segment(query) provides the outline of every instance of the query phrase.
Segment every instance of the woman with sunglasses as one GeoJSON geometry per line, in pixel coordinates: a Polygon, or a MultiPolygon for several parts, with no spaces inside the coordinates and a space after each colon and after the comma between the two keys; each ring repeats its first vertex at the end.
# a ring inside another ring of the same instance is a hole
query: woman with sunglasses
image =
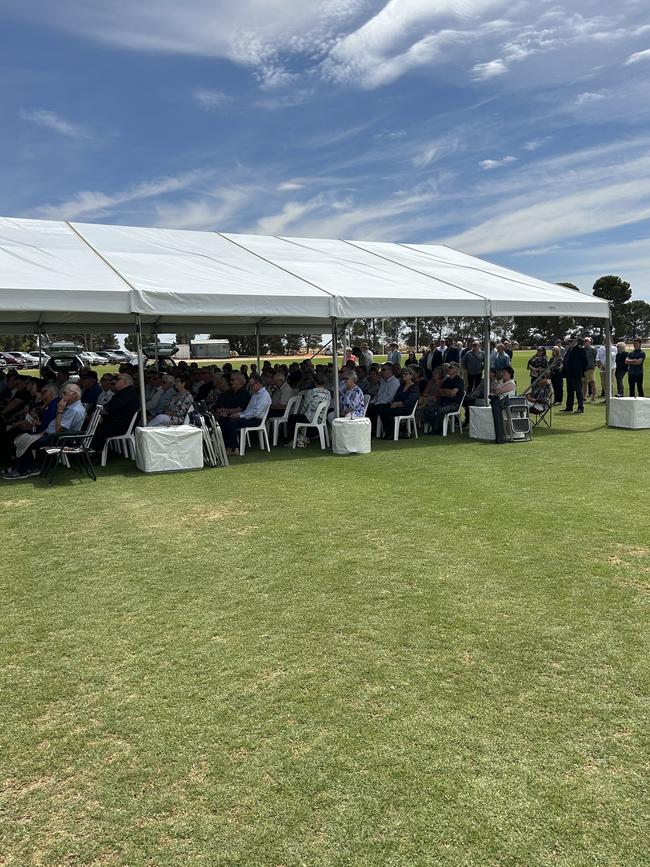
{"type": "Polygon", "coordinates": [[[343,380],[343,387],[340,392],[339,398],[340,414],[341,418],[362,418],[365,414],[365,408],[363,391],[357,384],[357,373],[349,369],[344,375],[343,380]]]}

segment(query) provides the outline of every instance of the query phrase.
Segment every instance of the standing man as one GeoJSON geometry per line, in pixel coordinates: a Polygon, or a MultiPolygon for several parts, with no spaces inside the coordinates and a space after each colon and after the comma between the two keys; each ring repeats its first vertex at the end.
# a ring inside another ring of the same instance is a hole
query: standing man
{"type": "Polygon", "coordinates": [[[634,349],[626,356],[625,363],[628,369],[628,379],[629,383],[630,397],[635,397],[635,388],[639,397],[644,397],[643,384],[643,364],[646,356],[645,352],[641,349],[641,338],[635,338],[633,342],[634,349]]]}
{"type": "MultiPolygon", "coordinates": [[[[605,399],[606,393],[606,372],[607,368],[606,361],[606,345],[602,344],[597,350],[596,365],[599,370],[601,387],[601,397],[605,399]]],[[[616,348],[613,344],[610,348],[610,381],[613,382],[616,368],[616,348]]]]}
{"type": "Polygon", "coordinates": [[[584,337],[584,349],[587,360],[587,366],[583,378],[583,384],[584,398],[589,399],[592,404],[595,400],[596,385],[595,382],[595,373],[597,354],[596,349],[592,346],[592,341],[590,337],[584,337]]]}
{"type": "Polygon", "coordinates": [[[576,413],[584,413],[584,403],[583,380],[588,363],[586,353],[582,343],[582,339],[574,338],[566,352],[563,362],[563,369],[567,382],[567,400],[566,407],[559,412],[573,412],[574,396],[577,400],[578,406],[576,413]]]}
{"type": "Polygon", "coordinates": [[[446,347],[443,353],[443,363],[460,363],[460,351],[454,342],[453,337],[447,337],[445,340],[446,347]]]}
{"type": "Polygon", "coordinates": [[[369,370],[374,361],[374,353],[370,350],[367,342],[363,342],[361,345],[361,356],[359,360],[369,370]]]}
{"type": "Polygon", "coordinates": [[[400,366],[401,362],[401,354],[399,351],[397,343],[393,342],[394,343],[390,343],[388,347],[387,362],[391,364],[400,366]]]}
{"type": "Polygon", "coordinates": [[[429,346],[429,350],[426,356],[425,367],[426,375],[427,379],[431,379],[433,371],[442,365],[443,361],[443,353],[437,346],[435,342],[431,342],[429,346]]]}
{"type": "Polygon", "coordinates": [[[467,391],[470,392],[474,390],[482,380],[484,365],[484,352],[480,349],[480,344],[478,340],[473,340],[470,349],[464,353],[461,364],[463,369],[467,375],[467,391]]]}

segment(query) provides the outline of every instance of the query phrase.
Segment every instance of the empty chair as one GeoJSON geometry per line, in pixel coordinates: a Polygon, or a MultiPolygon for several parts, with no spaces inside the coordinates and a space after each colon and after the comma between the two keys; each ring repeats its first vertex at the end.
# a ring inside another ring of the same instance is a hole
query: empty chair
{"type": "Polygon", "coordinates": [[[135,460],[135,449],[134,436],[133,432],[139,413],[136,411],[133,416],[126,432],[120,436],[110,437],[106,439],[102,452],[101,461],[101,467],[106,466],[109,445],[113,446],[126,457],[135,460]]]}
{"type": "Polygon", "coordinates": [[[277,447],[279,432],[279,428],[282,423],[285,427],[285,437],[286,435],[286,426],[290,415],[297,412],[300,403],[302,399],[302,395],[295,395],[290,398],[287,404],[283,415],[270,418],[267,418],[267,426],[272,426],[272,445],[277,447]]]}

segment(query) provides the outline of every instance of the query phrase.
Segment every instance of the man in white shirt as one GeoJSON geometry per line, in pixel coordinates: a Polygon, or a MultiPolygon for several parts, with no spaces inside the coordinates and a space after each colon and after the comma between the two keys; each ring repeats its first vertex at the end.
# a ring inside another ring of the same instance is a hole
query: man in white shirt
{"type": "MultiPolygon", "coordinates": [[[[604,343],[597,349],[596,366],[599,370],[601,387],[601,398],[605,398],[606,392],[606,365],[605,361],[606,355],[606,347],[604,343]]],[[[611,372],[610,381],[614,382],[615,371],[616,367],[616,348],[614,344],[610,348],[610,368],[611,372]]]]}
{"type": "Polygon", "coordinates": [[[252,374],[249,379],[248,388],[251,394],[251,398],[244,410],[233,410],[231,415],[219,419],[227,452],[231,454],[237,453],[238,434],[243,428],[258,427],[266,416],[271,403],[271,396],[263,384],[261,378],[258,374],[252,374]]]}
{"type": "Polygon", "coordinates": [[[105,406],[112,399],[114,392],[112,389],[115,379],[114,375],[108,374],[104,374],[101,378],[100,383],[102,390],[96,401],[96,406],[105,406]]]}
{"type": "Polygon", "coordinates": [[[391,404],[400,385],[399,381],[394,375],[392,366],[387,363],[382,366],[382,378],[376,398],[372,401],[368,407],[366,415],[371,421],[373,435],[376,431],[376,423],[380,409],[391,404]]]}

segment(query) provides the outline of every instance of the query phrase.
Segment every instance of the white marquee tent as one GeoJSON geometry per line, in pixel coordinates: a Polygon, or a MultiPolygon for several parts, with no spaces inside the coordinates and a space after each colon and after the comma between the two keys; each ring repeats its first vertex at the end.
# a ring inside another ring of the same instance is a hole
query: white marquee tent
{"type": "Polygon", "coordinates": [[[282,333],[335,331],[353,318],[413,317],[575,316],[610,320],[606,301],[494,265],[444,246],[259,236],[7,218],[0,218],[0,332],[63,332],[82,326],[85,332],[127,331],[149,325],[159,332],[188,331],[282,333]]]}

